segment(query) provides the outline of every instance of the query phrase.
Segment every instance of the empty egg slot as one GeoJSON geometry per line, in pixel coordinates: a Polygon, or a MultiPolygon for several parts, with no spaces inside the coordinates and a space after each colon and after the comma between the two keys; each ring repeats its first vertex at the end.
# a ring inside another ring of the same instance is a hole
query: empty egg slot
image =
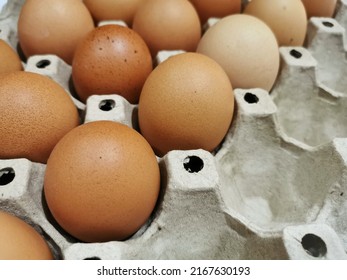
{"type": "Polygon", "coordinates": [[[329,88],[342,94],[347,95],[347,90],[346,92],[347,84],[345,78],[347,74],[347,67],[346,52],[347,50],[345,29],[335,20],[331,18],[311,18],[308,25],[307,40],[307,48],[318,63],[316,71],[317,80],[329,88]]]}
{"type": "MultiPolygon", "coordinates": [[[[224,183],[222,187],[222,196],[231,213],[236,213],[236,219],[242,221],[255,232],[263,236],[278,234],[288,225],[298,223],[303,223],[315,220],[320,212],[330,191],[331,186],[335,184],[343,177],[343,160],[338,160],[339,152],[334,143],[330,143],[317,149],[301,148],[288,139],[284,139],[284,135],[277,129],[276,112],[268,110],[273,104],[269,95],[257,89],[257,94],[262,101],[256,111],[248,104],[244,102],[238,102],[240,109],[231,138],[227,140],[216,156],[224,183]],[[287,145],[282,145],[285,140],[287,145]],[[316,160],[321,158],[325,161],[316,160]]],[[[245,94],[248,90],[235,90],[236,100],[242,101],[245,94]]]]}
{"type": "Polygon", "coordinates": [[[310,146],[317,146],[328,142],[337,137],[347,137],[347,128],[345,124],[347,117],[345,113],[347,105],[347,95],[334,91],[319,80],[317,76],[319,65],[307,49],[301,48],[294,48],[302,53],[302,58],[299,60],[291,56],[293,48],[283,47],[280,50],[282,61],[282,68],[276,84],[272,90],[270,95],[277,107],[277,119],[279,128],[288,136],[310,146]]]}

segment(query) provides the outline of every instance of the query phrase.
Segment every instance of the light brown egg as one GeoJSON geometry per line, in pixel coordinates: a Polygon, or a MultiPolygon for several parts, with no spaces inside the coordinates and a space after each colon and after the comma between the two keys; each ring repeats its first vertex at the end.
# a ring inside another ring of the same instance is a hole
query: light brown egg
{"type": "Polygon", "coordinates": [[[131,26],[133,19],[138,7],[144,0],[97,0],[99,1],[91,0],[85,0],[83,1],[91,13],[96,22],[99,22],[103,20],[122,20],[126,22],[130,26],[131,26]]]}
{"type": "Polygon", "coordinates": [[[147,77],[152,70],[152,59],[148,47],[141,37],[134,31],[129,28],[117,25],[104,25],[93,30],[79,45],[76,51],[72,66],[72,75],[73,81],[77,94],[84,103],[90,95],[97,94],[117,94],[121,95],[131,103],[137,103],[143,85],[147,77]]]}
{"type": "Polygon", "coordinates": [[[257,18],[249,15],[239,14],[225,17],[207,30],[201,39],[196,52],[204,54],[212,58],[220,64],[227,73],[234,88],[262,88],[269,91],[272,87],[276,79],[279,68],[279,50],[276,38],[272,31],[264,22],[257,18]]]}
{"type": "Polygon", "coordinates": [[[335,12],[337,0],[301,0],[304,5],[306,10],[307,16],[307,18],[314,17],[333,17],[335,12]]]}
{"type": "Polygon", "coordinates": [[[50,153],[55,145],[66,133],[79,124],[79,117],[78,112],[70,97],[64,89],[58,84],[49,78],[38,74],[28,72],[19,71],[6,74],[0,78],[0,144],[0,159],[22,158],[26,158],[32,161],[44,163],[46,162],[50,153]]]}
{"type": "Polygon", "coordinates": [[[247,14],[252,15],[264,21],[271,29],[274,33],[278,41],[279,46],[302,46],[306,37],[307,25],[307,21],[305,8],[301,0],[253,0],[244,8],[244,13],[247,14]]]}
{"type": "Polygon", "coordinates": [[[157,66],[147,79],[142,91],[139,102],[138,113],[140,130],[142,134],[152,146],[158,156],[162,156],[172,150],[204,149],[212,152],[221,142],[226,134],[232,121],[234,106],[234,99],[233,90],[227,75],[217,63],[205,55],[194,53],[184,53],[172,57],[157,66]]]}
{"type": "Polygon", "coordinates": [[[22,62],[21,61],[18,54],[15,51],[8,43],[3,40],[0,39],[0,62],[1,60],[0,67],[0,75],[15,71],[19,71],[23,70],[22,62]]]}
{"type": "Polygon", "coordinates": [[[140,227],[146,223],[154,208],[158,197],[160,186],[160,176],[158,163],[153,151],[145,139],[135,130],[119,123],[108,121],[96,121],[79,126],[67,134],[55,147],[48,161],[44,182],[44,192],[48,207],[56,220],[65,230],[77,239],[87,242],[100,242],[126,239],[137,231],[140,227]]]}
{"type": "Polygon", "coordinates": [[[13,215],[3,211],[0,211],[0,260],[49,260],[53,259],[53,256],[48,245],[43,237],[31,226],[19,218],[13,215]]]}
{"type": "Polygon", "coordinates": [[[94,29],[94,23],[91,14],[81,0],[28,0],[23,4],[18,21],[18,35],[21,48],[26,57],[38,54],[55,54],[64,60],[69,64],[71,64],[75,49],[77,45],[85,36],[89,32],[94,29]]]}
{"type": "Polygon", "coordinates": [[[241,0],[190,0],[190,1],[194,6],[196,9],[198,13],[200,18],[201,24],[204,24],[208,19],[212,17],[216,17],[220,18],[229,15],[242,12],[241,11],[241,0]]]}
{"type": "Polygon", "coordinates": [[[135,15],[132,28],[141,35],[147,44],[153,56],[155,56],[159,50],[176,50],[195,51],[196,47],[201,36],[201,26],[198,14],[193,5],[187,0],[147,0],[140,5],[135,15]]]}

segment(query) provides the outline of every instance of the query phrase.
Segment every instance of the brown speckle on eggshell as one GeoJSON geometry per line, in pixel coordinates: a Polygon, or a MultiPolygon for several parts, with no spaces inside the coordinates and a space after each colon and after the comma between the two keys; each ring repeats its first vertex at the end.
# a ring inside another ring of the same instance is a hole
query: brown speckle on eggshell
{"type": "Polygon", "coordinates": [[[72,75],[73,81],[77,94],[84,103],[90,95],[97,94],[118,94],[124,97],[131,103],[137,103],[143,85],[147,77],[152,70],[152,59],[148,47],[141,37],[134,31],[129,28],[111,24],[98,27],[87,36],[79,45],[76,51],[72,66],[72,75]]]}

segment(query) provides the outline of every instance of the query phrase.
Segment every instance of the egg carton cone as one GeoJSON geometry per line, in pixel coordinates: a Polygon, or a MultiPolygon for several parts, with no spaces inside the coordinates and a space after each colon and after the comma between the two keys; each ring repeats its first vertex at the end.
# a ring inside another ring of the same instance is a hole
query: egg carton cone
{"type": "MultiPolygon", "coordinates": [[[[315,45],[325,45],[325,41],[317,40],[321,33],[321,23],[328,20],[338,26],[334,19],[316,19],[310,32],[317,35],[312,35],[307,48],[281,48],[282,67],[278,81],[271,95],[262,89],[235,89],[236,110],[233,122],[222,144],[212,153],[202,150],[172,151],[161,158],[157,158],[161,172],[161,192],[156,207],[147,223],[128,240],[99,243],[81,243],[64,231],[54,220],[45,202],[43,191],[43,184],[46,165],[23,159],[0,160],[0,208],[18,216],[33,226],[48,242],[56,259],[72,260],[99,259],[107,260],[132,259],[347,259],[347,136],[338,134],[343,125],[344,92],[330,86],[328,79],[323,83],[317,74],[318,70],[329,72],[320,60],[320,51],[315,52],[315,45]],[[290,115],[288,107],[296,105],[303,109],[294,113],[299,118],[297,126],[290,127],[290,121],[282,121],[290,115]],[[307,110],[312,110],[317,106],[323,112],[321,118],[305,120],[305,106],[307,110]],[[298,93],[306,92],[309,100],[306,105],[298,93]],[[311,125],[318,131],[307,136],[311,125]],[[314,146],[309,139],[320,139],[314,146]],[[296,96],[296,103],[288,98],[296,96]],[[323,129],[334,129],[335,133],[323,129]],[[328,119],[322,120],[325,113],[328,119]]],[[[25,64],[25,71],[35,72],[50,77],[66,89],[80,112],[82,123],[103,120],[120,122],[138,130],[137,105],[132,105],[118,94],[91,96],[84,105],[78,98],[71,83],[71,67],[54,55],[39,55],[28,58],[25,64]]],[[[6,40],[17,49],[16,25],[5,23],[17,21],[18,12],[24,1],[9,1],[0,17],[0,27],[4,26],[6,40]]],[[[161,51],[157,57],[156,64],[182,51],[161,51]]],[[[342,50],[332,49],[330,56],[341,57],[342,50]]]]}

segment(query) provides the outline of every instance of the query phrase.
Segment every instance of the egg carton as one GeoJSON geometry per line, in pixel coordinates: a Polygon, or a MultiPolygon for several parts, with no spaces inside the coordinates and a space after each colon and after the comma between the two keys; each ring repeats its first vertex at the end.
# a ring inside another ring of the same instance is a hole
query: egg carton
{"type": "MultiPolygon", "coordinates": [[[[347,259],[347,189],[347,138],[323,130],[331,126],[342,127],[343,119],[344,96],[316,77],[321,61],[319,51],[314,55],[314,38],[320,35],[320,31],[315,33],[307,48],[281,48],[282,67],[278,81],[271,95],[262,89],[235,89],[236,110],[232,125],[220,147],[213,154],[203,150],[173,151],[158,159],[161,172],[162,187],[158,202],[149,221],[128,240],[99,243],[82,243],[65,232],[53,219],[46,204],[43,193],[43,181],[46,165],[23,159],[0,160],[0,208],[19,216],[37,229],[48,242],[56,259],[232,259],[347,259]],[[328,116],[320,127],[319,118],[310,121],[306,121],[304,108],[308,103],[312,112],[316,106],[328,116]],[[324,136],[311,135],[309,139],[323,139],[324,144],[314,146],[305,140],[311,125],[324,136]],[[303,119],[292,129],[289,121],[281,121],[292,114],[303,119]],[[307,103],[299,99],[299,93],[306,91],[311,94],[307,103]],[[301,110],[289,112],[288,107],[300,105],[301,110]],[[294,94],[298,95],[296,103],[288,98],[294,94]],[[336,117],[332,112],[332,108],[338,108],[336,117]]],[[[137,105],[131,104],[119,95],[109,95],[91,96],[85,105],[77,99],[71,81],[71,67],[54,55],[31,56],[25,63],[25,70],[49,76],[63,86],[69,93],[85,123],[100,120],[116,121],[137,129],[137,105]]],[[[11,27],[3,29],[4,23],[15,19],[16,12],[23,1],[10,1],[7,17],[0,17],[0,30],[7,30],[6,41],[13,41],[12,46],[17,46],[16,31],[11,27]]],[[[160,52],[157,58],[158,63],[182,51],[172,52],[160,52]]],[[[329,19],[315,19],[309,23],[321,29],[320,21],[329,19]]],[[[334,51],[333,55],[339,56],[341,52],[334,51]]]]}

